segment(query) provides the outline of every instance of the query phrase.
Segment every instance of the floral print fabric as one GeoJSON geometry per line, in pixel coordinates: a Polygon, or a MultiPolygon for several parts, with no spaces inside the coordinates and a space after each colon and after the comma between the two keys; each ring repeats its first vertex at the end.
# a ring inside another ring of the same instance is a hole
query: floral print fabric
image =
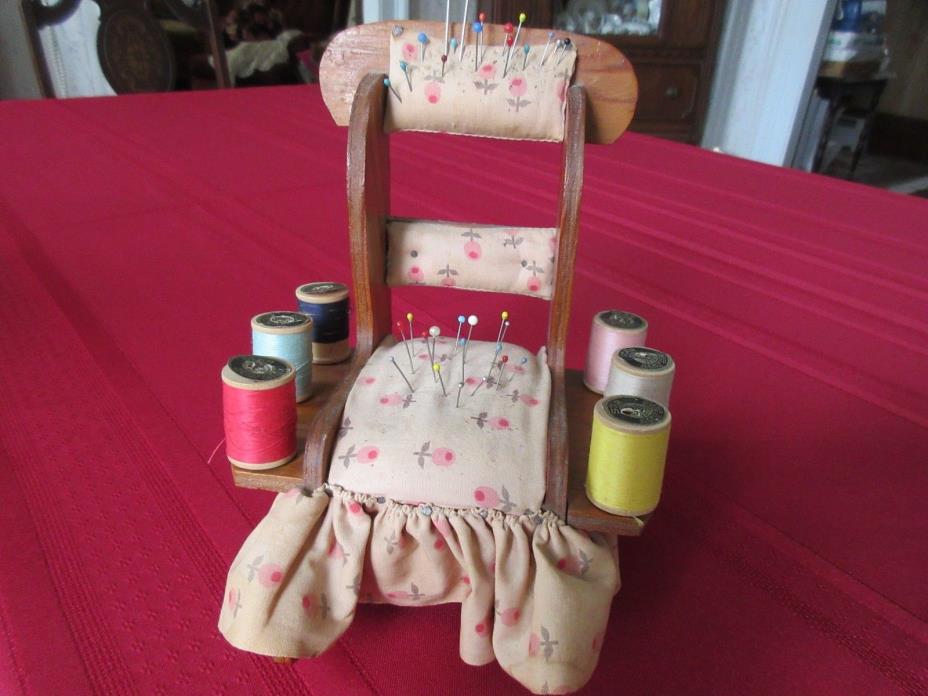
{"type": "Polygon", "coordinates": [[[515,228],[396,218],[387,222],[388,247],[387,282],[390,286],[411,285],[426,285],[522,294],[551,299],[557,244],[557,228],[515,228]]]}
{"type": "Polygon", "coordinates": [[[475,47],[469,41],[462,59],[457,51],[448,56],[442,70],[441,52],[443,48],[441,37],[429,37],[424,52],[416,34],[400,29],[391,36],[389,77],[396,94],[388,90],[385,126],[386,131],[408,130],[465,134],[511,139],[563,141],[566,92],[574,71],[576,52],[571,49],[554,53],[550,47],[544,65],[540,65],[545,45],[531,45],[526,55],[523,45],[514,50],[506,70],[506,48],[498,45],[482,47],[479,56],[475,56],[475,47]]]}
{"type": "Polygon", "coordinates": [[[583,687],[597,664],[613,596],[619,587],[618,562],[615,539],[578,532],[547,513],[512,515],[478,508],[456,509],[427,505],[410,506],[329,487],[309,492],[294,489],[278,495],[268,514],[245,541],[230,570],[218,627],[232,646],[270,656],[313,657],[325,650],[348,628],[360,602],[421,606],[450,602],[461,603],[460,656],[467,664],[480,665],[497,660],[504,670],[534,693],[566,693],[583,687]]]}
{"type": "Polygon", "coordinates": [[[545,491],[546,436],[550,395],[550,376],[544,348],[537,356],[513,344],[503,343],[499,352],[495,343],[472,340],[465,350],[455,343],[455,336],[438,336],[431,356],[431,340],[420,339],[380,346],[361,371],[349,395],[329,470],[328,482],[353,491],[408,502],[423,502],[457,508],[475,507],[515,514],[540,509],[545,491]],[[438,363],[445,392],[433,371],[432,364],[438,363]],[[413,387],[412,394],[397,367],[401,369],[413,387]]]}

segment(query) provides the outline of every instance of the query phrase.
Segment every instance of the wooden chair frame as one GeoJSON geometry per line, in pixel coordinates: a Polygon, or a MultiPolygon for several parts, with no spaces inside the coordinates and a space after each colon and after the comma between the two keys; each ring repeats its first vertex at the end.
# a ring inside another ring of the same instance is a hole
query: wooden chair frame
{"type": "MultiPolygon", "coordinates": [[[[386,284],[387,224],[390,198],[389,139],[383,128],[385,101],[384,70],[389,62],[387,37],[393,22],[351,28],[336,37],[323,60],[321,75],[323,94],[336,122],[342,122],[348,110],[348,189],[349,231],[356,323],[356,350],[346,374],[309,426],[303,460],[304,485],[313,489],[324,483],[348,394],[362,368],[380,344],[392,341],[390,290],[386,284]],[[346,92],[356,78],[358,87],[349,98],[346,92]]],[[[626,127],[634,109],[636,84],[630,67],[617,49],[589,37],[571,36],[581,56],[576,71],[577,83],[586,75],[592,83],[590,93],[584,84],[574,84],[567,92],[565,132],[562,149],[556,264],[546,343],[552,388],[548,427],[545,508],[567,521],[568,437],[565,383],[565,356],[582,190],[584,145],[588,137],[594,142],[612,142],[626,127]],[[588,114],[588,97],[595,108],[588,114]]],[[[406,31],[438,34],[442,25],[436,22],[403,23],[406,31]]],[[[502,27],[488,25],[484,34],[488,42],[503,39],[502,27]]],[[[544,41],[547,32],[527,29],[525,41],[544,41]]]]}

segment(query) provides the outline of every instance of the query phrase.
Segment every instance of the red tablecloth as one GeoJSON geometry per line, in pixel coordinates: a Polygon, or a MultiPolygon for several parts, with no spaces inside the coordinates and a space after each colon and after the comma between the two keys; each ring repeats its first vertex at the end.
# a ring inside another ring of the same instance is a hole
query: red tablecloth
{"type": "MultiPolygon", "coordinates": [[[[346,132],[333,125],[315,88],[287,88],[64,101],[0,103],[0,460],[0,693],[510,693],[517,687],[497,666],[470,668],[458,661],[456,606],[410,609],[364,606],[346,636],[327,655],[286,667],[229,648],[215,630],[227,564],[272,499],[269,493],[235,489],[222,454],[207,462],[221,434],[219,369],[229,355],[249,350],[249,317],[260,311],[292,307],[297,283],[320,279],[349,280],[344,179],[346,132]]],[[[663,502],[643,538],[621,542],[623,587],[616,600],[600,664],[587,693],[926,693],[928,686],[928,202],[775,168],[630,134],[613,146],[589,146],[568,362],[580,368],[593,311],[613,307],[639,312],[650,320],[650,344],[672,353],[679,367],[673,397],[674,428],[663,502]]],[[[555,146],[407,134],[393,138],[393,203],[396,214],[514,224],[554,224],[560,150],[555,146]]],[[[451,327],[458,312],[496,313],[503,306],[480,295],[406,291],[398,293],[395,310],[451,327]]],[[[533,299],[511,300],[512,340],[538,347],[547,306],[533,299]]]]}

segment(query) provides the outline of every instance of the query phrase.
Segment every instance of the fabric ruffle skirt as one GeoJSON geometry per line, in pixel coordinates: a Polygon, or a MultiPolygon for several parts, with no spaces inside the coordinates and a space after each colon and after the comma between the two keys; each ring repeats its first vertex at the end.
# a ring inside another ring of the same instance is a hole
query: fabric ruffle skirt
{"type": "Polygon", "coordinates": [[[468,665],[483,665],[496,659],[505,671],[534,693],[567,693],[586,684],[596,665],[607,624],[611,601],[620,584],[615,537],[588,535],[572,528],[549,513],[514,515],[478,509],[450,509],[427,505],[408,505],[325,486],[309,493],[297,487],[277,496],[269,512],[244,543],[230,569],[219,624],[220,631],[233,646],[255,653],[280,657],[314,657],[329,647],[349,627],[359,602],[417,606],[454,602],[461,603],[460,656],[468,665]]]}

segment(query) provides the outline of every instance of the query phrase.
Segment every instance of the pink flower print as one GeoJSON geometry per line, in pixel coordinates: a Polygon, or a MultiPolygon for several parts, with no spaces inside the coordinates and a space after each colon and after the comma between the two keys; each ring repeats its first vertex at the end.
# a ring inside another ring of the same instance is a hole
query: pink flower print
{"type": "Polygon", "coordinates": [[[540,280],[536,277],[531,277],[527,282],[527,289],[532,292],[537,292],[541,289],[541,284],[540,280]]]}
{"type": "Polygon", "coordinates": [[[474,386],[482,381],[480,378],[472,376],[466,378],[465,383],[466,385],[470,386],[474,386]]]}
{"type": "Polygon", "coordinates": [[[469,577],[470,576],[464,575],[466,576],[462,576],[461,581],[465,585],[469,586],[471,585],[471,581],[469,577]]]}
{"type": "Polygon", "coordinates": [[[376,377],[371,376],[367,376],[360,379],[360,384],[367,386],[374,384],[376,381],[376,377]]]}
{"type": "Polygon", "coordinates": [[[227,599],[228,605],[233,614],[233,619],[236,618],[238,610],[241,609],[241,592],[236,588],[230,588],[228,594],[227,599]]]}
{"type": "Polygon", "coordinates": [[[570,575],[581,577],[587,573],[591,564],[591,559],[581,550],[575,555],[571,554],[560,559],[556,564],[558,569],[570,575]]]}
{"type": "Polygon", "coordinates": [[[316,598],[311,594],[307,594],[302,596],[301,600],[301,604],[305,614],[309,617],[312,616],[317,606],[316,598]]]}
{"type": "Polygon", "coordinates": [[[437,538],[433,544],[434,549],[440,551],[444,550],[446,547],[446,541],[442,538],[437,538]]]}
{"type": "Polygon", "coordinates": [[[539,404],[539,400],[527,394],[522,394],[519,398],[524,404],[528,406],[533,407],[539,404]]]}
{"type": "Polygon", "coordinates": [[[490,428],[494,430],[507,430],[511,429],[511,425],[509,420],[502,416],[493,416],[487,421],[490,428]]]}
{"type": "Polygon", "coordinates": [[[379,456],[379,449],[375,446],[368,445],[360,448],[357,455],[359,462],[373,463],[379,456]]]}
{"type": "Polygon", "coordinates": [[[444,276],[441,281],[441,285],[448,287],[453,287],[455,284],[454,276],[458,276],[458,271],[449,267],[451,266],[447,264],[444,268],[440,270],[436,273],[440,276],[444,276]]]}
{"type": "Polygon", "coordinates": [[[394,406],[403,403],[403,396],[397,393],[390,393],[380,397],[379,402],[381,405],[390,406],[394,406]]]}
{"type": "Polygon", "coordinates": [[[404,60],[408,63],[414,62],[417,59],[418,53],[414,44],[410,43],[405,43],[402,50],[403,52],[404,60]]]}
{"type": "Polygon", "coordinates": [[[532,104],[530,101],[522,98],[526,93],[528,88],[527,82],[523,76],[518,76],[511,79],[509,83],[509,92],[515,97],[507,100],[510,106],[514,106],[517,114],[522,107],[532,104]]]}
{"type": "Polygon", "coordinates": [[[513,365],[510,369],[513,373],[518,374],[525,374],[526,370],[525,369],[522,365],[513,365]]]}
{"type": "Polygon", "coordinates": [[[420,266],[414,264],[407,272],[407,277],[411,282],[416,283],[422,283],[425,279],[425,275],[420,266]]]}
{"type": "Polygon", "coordinates": [[[558,241],[556,235],[553,235],[548,239],[552,255],[557,251],[558,241]]]}
{"type": "Polygon", "coordinates": [[[566,99],[567,86],[567,81],[563,78],[556,81],[554,85],[555,93],[558,99],[563,103],[566,99]]]}
{"type": "Polygon", "coordinates": [[[410,583],[410,592],[402,591],[389,592],[385,596],[390,599],[396,599],[418,601],[426,597],[423,593],[421,593],[415,583],[410,583]]]}
{"type": "Polygon", "coordinates": [[[444,467],[451,466],[455,461],[455,455],[453,451],[447,448],[442,448],[440,447],[435,450],[432,455],[432,461],[437,466],[444,467]]]}
{"type": "Polygon", "coordinates": [[[489,508],[495,507],[500,501],[499,495],[493,488],[486,486],[476,488],[473,495],[476,502],[480,507],[489,508]]]}
{"type": "Polygon", "coordinates": [[[482,256],[482,249],[480,244],[475,240],[481,238],[481,235],[472,229],[460,235],[463,237],[468,237],[469,241],[464,244],[463,248],[468,259],[477,260],[482,256]]]}
{"type": "Polygon", "coordinates": [[[498,612],[497,612],[503,625],[511,627],[517,624],[521,616],[520,610],[517,608],[511,608],[498,612]]]}
{"type": "Polygon", "coordinates": [[[272,563],[268,563],[263,565],[258,569],[257,574],[258,581],[264,586],[270,588],[276,586],[282,581],[283,577],[282,569],[279,565],[272,563]]]}
{"type": "Polygon", "coordinates": [[[348,506],[348,510],[353,514],[357,515],[362,514],[363,510],[361,504],[356,501],[351,501],[348,506]]]}
{"type": "Polygon", "coordinates": [[[479,636],[487,638],[491,636],[491,619],[488,617],[475,625],[475,631],[479,636]]]}
{"type": "Polygon", "coordinates": [[[450,535],[452,531],[449,521],[444,517],[433,517],[433,524],[436,529],[441,535],[446,537],[450,535]]]}
{"type": "Polygon", "coordinates": [[[424,87],[424,93],[428,103],[435,104],[439,102],[441,95],[441,88],[439,82],[435,81],[431,81],[424,87]]]}
{"type": "Polygon", "coordinates": [[[530,635],[528,648],[528,652],[529,656],[535,656],[539,653],[540,645],[541,641],[539,636],[533,632],[530,635]]]}
{"type": "Polygon", "coordinates": [[[343,565],[347,564],[348,557],[340,543],[334,539],[330,545],[327,553],[328,557],[334,560],[341,560],[343,565]]]}
{"type": "Polygon", "coordinates": [[[496,76],[496,66],[490,62],[482,65],[478,71],[478,75],[480,79],[474,81],[474,85],[478,90],[482,90],[485,96],[497,88],[500,84],[491,82],[496,76]]]}

